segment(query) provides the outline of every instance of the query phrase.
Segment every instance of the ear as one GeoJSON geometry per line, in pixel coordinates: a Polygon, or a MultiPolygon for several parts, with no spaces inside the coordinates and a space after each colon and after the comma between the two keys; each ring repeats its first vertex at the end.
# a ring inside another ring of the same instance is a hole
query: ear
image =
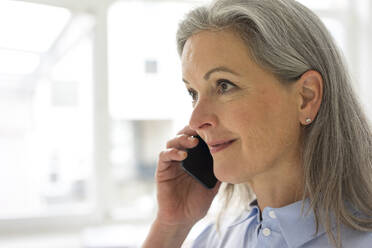
{"type": "Polygon", "coordinates": [[[301,124],[306,125],[310,124],[315,118],[319,110],[322,101],[323,91],[323,79],[320,73],[314,70],[310,70],[305,72],[296,83],[297,87],[298,97],[298,102],[299,120],[301,124]],[[310,119],[310,122],[305,120],[310,119]]]}

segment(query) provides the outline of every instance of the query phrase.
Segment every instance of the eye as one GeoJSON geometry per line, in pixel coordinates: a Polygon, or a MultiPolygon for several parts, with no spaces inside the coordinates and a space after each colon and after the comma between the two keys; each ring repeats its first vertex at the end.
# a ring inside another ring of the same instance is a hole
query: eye
{"type": "MultiPolygon", "coordinates": [[[[234,88],[237,87],[237,86],[228,80],[224,79],[221,79],[217,81],[216,84],[218,88],[218,92],[216,93],[223,95],[221,94],[229,93],[232,89],[230,88],[234,88]]],[[[192,99],[192,103],[194,103],[196,102],[198,97],[198,93],[193,89],[192,88],[188,88],[187,90],[192,99]]]]}
{"type": "Polygon", "coordinates": [[[197,93],[192,89],[188,89],[188,92],[191,97],[192,97],[192,101],[195,102],[197,98],[197,93]]]}
{"type": "Polygon", "coordinates": [[[219,85],[219,92],[220,94],[224,94],[226,92],[230,91],[230,90],[229,86],[230,87],[234,88],[235,86],[235,84],[234,84],[228,80],[224,79],[219,79],[221,80],[218,80],[216,84],[217,84],[218,87],[219,85]]]}

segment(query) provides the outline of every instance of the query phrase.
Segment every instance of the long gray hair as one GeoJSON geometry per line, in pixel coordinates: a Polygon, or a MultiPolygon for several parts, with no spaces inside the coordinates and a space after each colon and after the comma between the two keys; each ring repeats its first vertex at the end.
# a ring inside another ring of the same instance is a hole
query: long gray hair
{"type": "MultiPolygon", "coordinates": [[[[321,105],[316,118],[310,125],[304,126],[302,134],[302,165],[304,169],[304,187],[303,204],[305,199],[305,195],[309,197],[310,207],[314,213],[316,224],[316,234],[320,223],[324,226],[329,238],[336,247],[341,247],[340,228],[340,222],[354,229],[364,231],[372,231],[372,219],[355,215],[348,208],[346,203],[350,203],[357,210],[367,216],[372,216],[372,138],[371,125],[363,112],[354,90],[342,56],[329,32],[319,18],[310,10],[294,0],[217,0],[206,6],[199,7],[189,12],[179,26],[177,34],[177,46],[180,57],[185,43],[190,36],[204,30],[215,30],[232,29],[239,35],[245,43],[252,58],[256,63],[274,74],[283,85],[288,85],[297,79],[305,72],[309,70],[317,70],[323,77],[323,96],[321,105]],[[331,230],[331,213],[337,218],[337,240],[331,230]]],[[[249,186],[245,184],[237,185],[227,184],[224,191],[225,207],[237,192],[243,205],[254,199],[255,195],[249,186]]]]}

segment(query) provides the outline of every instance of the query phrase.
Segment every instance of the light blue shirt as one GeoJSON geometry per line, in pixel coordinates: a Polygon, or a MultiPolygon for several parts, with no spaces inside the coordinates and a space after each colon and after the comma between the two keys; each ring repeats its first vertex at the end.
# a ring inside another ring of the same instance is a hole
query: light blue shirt
{"type": "MultiPolygon", "coordinates": [[[[309,206],[308,198],[305,201],[304,215],[301,215],[302,200],[280,208],[265,207],[262,214],[262,221],[260,218],[260,211],[255,200],[249,205],[252,207],[251,211],[247,211],[238,219],[226,225],[222,225],[218,233],[214,224],[207,226],[194,242],[192,247],[195,248],[296,248],[318,248],[333,247],[322,225],[320,223],[317,235],[313,236],[316,229],[314,215],[312,211],[305,215],[306,211],[309,206]]],[[[342,225],[340,229],[343,248],[372,248],[372,232],[363,232],[352,229],[342,225]]],[[[332,225],[335,238],[337,238],[337,234],[334,221],[332,225]]],[[[354,211],[355,215],[358,212],[354,211]]]]}

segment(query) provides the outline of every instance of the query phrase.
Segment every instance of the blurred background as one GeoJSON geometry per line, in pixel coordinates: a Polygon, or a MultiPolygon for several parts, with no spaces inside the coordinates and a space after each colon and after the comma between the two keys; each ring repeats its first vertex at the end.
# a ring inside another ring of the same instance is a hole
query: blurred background
{"type": "MultiPolygon", "coordinates": [[[[21,0],[0,0],[0,222],[0,247],[13,248],[109,248],[140,247],[149,229],[156,212],[156,195],[153,177],[159,152],[165,148],[165,143],[187,124],[192,109],[191,99],[183,85],[179,58],[176,52],[175,34],[179,20],[194,7],[210,1],[203,0],[21,0]]],[[[302,0],[301,2],[316,12],[326,24],[342,50],[349,67],[358,96],[370,119],[372,115],[372,85],[370,74],[372,63],[372,3],[367,0],[302,0]]],[[[184,245],[186,248],[207,222],[208,217],[195,226],[184,245]]]]}

